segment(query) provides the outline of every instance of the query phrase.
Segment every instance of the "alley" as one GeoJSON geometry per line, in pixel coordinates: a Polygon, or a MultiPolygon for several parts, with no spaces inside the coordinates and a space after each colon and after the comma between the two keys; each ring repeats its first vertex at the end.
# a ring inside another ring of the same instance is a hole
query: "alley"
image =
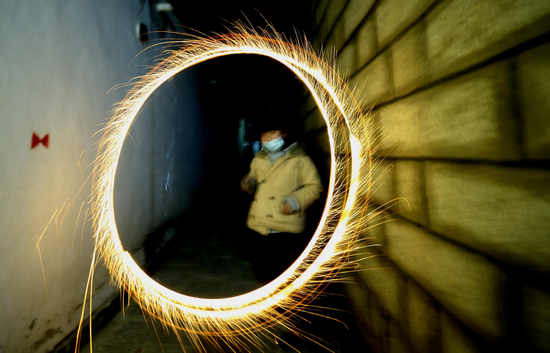
{"type": "MultiPolygon", "coordinates": [[[[260,287],[250,262],[244,258],[237,233],[212,232],[196,233],[200,230],[189,226],[190,234],[176,234],[178,245],[170,250],[165,261],[153,274],[153,278],[168,288],[187,295],[205,298],[218,298],[239,295],[260,287]],[[177,237],[183,237],[178,242],[177,237]]],[[[94,335],[92,343],[94,353],[112,353],[195,352],[194,348],[186,337],[182,335],[183,348],[174,332],[165,332],[158,322],[151,322],[150,318],[143,315],[139,307],[133,302],[116,316],[111,322],[94,335]]],[[[327,307],[318,313],[335,319],[304,315],[298,327],[308,332],[334,352],[357,352],[357,347],[364,345],[354,328],[354,316],[346,310],[346,299],[340,294],[341,288],[337,283],[328,287],[325,295],[312,304],[327,307]]],[[[297,338],[289,334],[283,334],[283,339],[291,343],[299,352],[306,353],[329,351],[309,340],[297,338]]],[[[263,339],[265,346],[261,348],[251,347],[252,352],[296,352],[279,340],[277,345],[273,340],[263,339]]],[[[90,352],[89,345],[82,348],[81,352],[86,353],[90,352]]],[[[219,352],[218,348],[208,347],[208,352],[219,352]]],[[[232,352],[227,346],[222,352],[232,352]]]]}

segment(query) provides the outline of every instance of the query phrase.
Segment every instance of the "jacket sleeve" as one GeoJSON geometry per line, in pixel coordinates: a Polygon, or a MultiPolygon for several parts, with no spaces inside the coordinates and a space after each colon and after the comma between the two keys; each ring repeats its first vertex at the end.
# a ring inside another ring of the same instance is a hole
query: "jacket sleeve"
{"type": "Polygon", "coordinates": [[[252,178],[257,180],[257,163],[256,165],[257,160],[256,157],[254,157],[251,162],[250,166],[250,170],[249,172],[246,176],[246,178],[252,178]]]}
{"type": "Polygon", "coordinates": [[[255,192],[257,187],[257,174],[256,170],[255,159],[253,159],[250,166],[250,170],[248,174],[244,176],[241,180],[240,185],[241,190],[252,196],[255,192]]]}
{"type": "Polygon", "coordinates": [[[313,202],[319,198],[320,194],[323,190],[318,172],[312,160],[308,157],[304,157],[300,171],[301,182],[302,187],[288,195],[295,198],[298,202],[302,211],[306,210],[313,202]]]}

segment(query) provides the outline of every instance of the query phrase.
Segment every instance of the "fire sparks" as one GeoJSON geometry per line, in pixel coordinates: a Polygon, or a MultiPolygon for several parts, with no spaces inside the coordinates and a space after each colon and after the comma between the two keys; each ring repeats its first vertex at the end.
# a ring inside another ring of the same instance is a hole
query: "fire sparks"
{"type": "Polygon", "coordinates": [[[261,345],[258,338],[262,335],[274,339],[276,329],[299,332],[292,320],[321,290],[323,285],[336,278],[338,271],[350,265],[349,255],[356,247],[357,234],[365,224],[364,211],[370,188],[371,152],[370,123],[344,82],[333,68],[320,59],[306,43],[291,43],[277,33],[258,32],[239,25],[233,32],[223,36],[192,38],[170,43],[171,47],[178,46],[179,50],[169,50],[169,56],[138,81],[115,111],[104,131],[95,165],[92,192],[92,214],[95,242],[95,251],[104,262],[114,282],[146,312],[179,335],[183,330],[199,350],[204,349],[201,342],[208,340],[215,344],[221,340],[231,346],[245,348],[249,345],[261,345]],[[139,110],[151,94],[170,77],[196,64],[218,57],[235,54],[263,55],[276,60],[292,71],[308,88],[326,122],[331,151],[331,169],[327,201],[319,226],[304,252],[291,267],[268,285],[240,296],[218,299],[207,299],[188,296],[167,289],[145,274],[121,244],[116,227],[113,202],[113,193],[118,162],[126,135],[139,110]]]}

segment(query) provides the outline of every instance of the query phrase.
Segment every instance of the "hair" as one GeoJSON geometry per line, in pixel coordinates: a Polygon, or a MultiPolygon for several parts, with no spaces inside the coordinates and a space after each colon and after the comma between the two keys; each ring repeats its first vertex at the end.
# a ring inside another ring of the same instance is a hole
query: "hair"
{"type": "Polygon", "coordinates": [[[296,141],[295,134],[295,130],[296,130],[291,122],[291,114],[286,112],[281,108],[278,109],[270,109],[270,111],[266,113],[260,112],[259,116],[254,116],[251,120],[253,127],[254,134],[259,138],[262,133],[275,130],[279,130],[288,135],[284,138],[287,145],[288,145],[296,141]]]}
{"type": "Polygon", "coordinates": [[[272,114],[268,114],[268,115],[260,119],[258,122],[257,130],[259,134],[269,131],[275,130],[279,130],[285,132],[288,130],[288,125],[285,119],[278,115],[272,114]]]}

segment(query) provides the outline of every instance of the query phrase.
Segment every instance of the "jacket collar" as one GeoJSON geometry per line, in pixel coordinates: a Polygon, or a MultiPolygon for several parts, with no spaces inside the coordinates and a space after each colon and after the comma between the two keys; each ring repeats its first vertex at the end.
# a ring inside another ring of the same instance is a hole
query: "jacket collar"
{"type": "MultiPolygon", "coordinates": [[[[299,147],[297,143],[293,143],[292,145],[288,147],[283,151],[284,155],[278,158],[274,163],[270,163],[271,165],[264,176],[262,181],[258,180],[259,183],[263,181],[289,159],[295,157],[302,155],[305,155],[305,152],[299,147]]],[[[265,151],[262,150],[255,155],[265,160],[269,161],[270,159],[268,155],[265,151]]]]}

